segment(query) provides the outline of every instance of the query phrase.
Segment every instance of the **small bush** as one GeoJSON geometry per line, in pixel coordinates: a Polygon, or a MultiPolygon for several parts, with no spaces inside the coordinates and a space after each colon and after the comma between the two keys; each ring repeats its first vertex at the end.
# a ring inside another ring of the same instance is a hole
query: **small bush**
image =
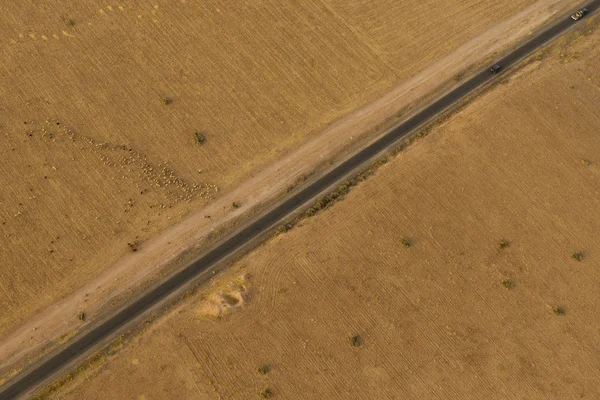
{"type": "Polygon", "coordinates": [[[138,245],[139,245],[137,241],[136,241],[132,243],[128,243],[128,244],[130,251],[135,252],[138,250],[138,245]]]}
{"type": "Polygon", "coordinates": [[[233,208],[239,208],[240,206],[241,205],[237,202],[233,202],[232,205],[233,208]]]}
{"type": "Polygon", "coordinates": [[[581,161],[583,165],[588,166],[592,165],[591,164],[591,161],[586,159],[582,159],[581,161]]]}
{"type": "Polygon", "coordinates": [[[555,314],[559,315],[563,315],[565,314],[565,310],[562,307],[558,306],[554,306],[552,309],[555,314]]]}
{"type": "Polygon", "coordinates": [[[572,254],[572,258],[577,261],[582,261],[584,257],[583,253],[581,252],[576,252],[572,254]]]}
{"type": "Polygon", "coordinates": [[[358,334],[350,334],[349,337],[350,344],[355,347],[360,346],[361,342],[360,337],[358,334]]]}
{"type": "Polygon", "coordinates": [[[306,211],[306,215],[307,217],[311,217],[315,215],[316,213],[315,209],[311,207],[312,208],[310,208],[306,211]]]}
{"type": "Polygon", "coordinates": [[[73,19],[69,18],[65,18],[65,24],[72,27],[73,25],[74,27],[76,23],[73,19]]]}
{"type": "Polygon", "coordinates": [[[293,225],[291,222],[288,222],[278,227],[276,233],[279,234],[284,233],[292,229],[293,225]]]}
{"type": "Polygon", "coordinates": [[[270,370],[270,366],[268,365],[262,365],[256,370],[260,373],[259,374],[263,375],[267,374],[270,370]]]}
{"type": "Polygon", "coordinates": [[[204,143],[206,140],[206,138],[203,133],[199,131],[195,131],[194,135],[197,144],[204,144],[204,143]]]}
{"type": "Polygon", "coordinates": [[[412,247],[411,246],[411,242],[409,238],[403,237],[401,240],[401,244],[406,248],[412,247]]]}
{"type": "Polygon", "coordinates": [[[502,249],[506,248],[510,246],[510,242],[504,239],[501,239],[499,243],[499,247],[502,249]]]}
{"type": "Polygon", "coordinates": [[[169,97],[164,97],[162,100],[163,104],[165,105],[169,105],[173,103],[173,99],[169,97]]]}
{"type": "Polygon", "coordinates": [[[514,287],[514,285],[513,281],[509,280],[504,280],[503,282],[502,280],[502,284],[506,289],[510,289],[514,287]]]}
{"type": "Polygon", "coordinates": [[[273,393],[271,389],[270,388],[266,388],[260,393],[261,397],[266,398],[271,398],[273,395],[273,393]]]}
{"type": "Polygon", "coordinates": [[[84,322],[86,318],[86,314],[82,311],[78,313],[77,318],[80,321],[84,322]]]}

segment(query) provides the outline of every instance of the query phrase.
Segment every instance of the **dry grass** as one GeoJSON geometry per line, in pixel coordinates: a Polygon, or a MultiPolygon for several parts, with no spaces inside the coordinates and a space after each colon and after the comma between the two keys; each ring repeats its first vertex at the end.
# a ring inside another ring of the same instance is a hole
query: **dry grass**
{"type": "Polygon", "coordinates": [[[485,2],[474,0],[459,1],[447,0],[425,2],[418,0],[401,1],[387,0],[364,1],[360,0],[324,0],[330,7],[333,13],[345,21],[358,36],[372,48],[374,52],[401,76],[411,75],[470,39],[477,36],[493,25],[500,22],[535,2],[534,0],[517,0],[509,2],[485,2]]]}
{"type": "MultiPolygon", "coordinates": [[[[3,241],[0,247],[0,336],[39,310],[88,282],[129,251],[128,242],[143,245],[144,240],[207,201],[216,186],[228,189],[325,127],[335,118],[357,107],[424,65],[439,50],[439,56],[476,34],[482,25],[493,23],[529,3],[502,1],[492,6],[503,10],[493,14],[479,10],[461,19],[460,26],[469,27],[448,41],[430,33],[409,38],[404,34],[393,40],[385,33],[391,47],[403,43],[391,59],[373,44],[381,32],[366,30],[356,11],[340,10],[341,5],[314,0],[285,3],[272,0],[257,2],[192,1],[116,2],[29,0],[24,2],[5,2],[1,18],[0,51],[3,62],[0,84],[3,89],[0,130],[0,232],[3,241]],[[412,57],[415,46],[427,50],[428,57],[412,57]]],[[[397,19],[417,14],[422,7],[414,3],[403,8],[397,19]]],[[[447,19],[448,8],[439,8],[422,21],[447,19]]],[[[363,16],[370,21],[378,6],[387,16],[389,4],[381,3],[363,16]]],[[[391,20],[379,21],[389,33],[398,27],[391,20]]],[[[444,30],[454,28],[446,24],[437,32],[446,37],[444,30]]],[[[419,25],[411,19],[410,30],[419,25]]]]}
{"type": "MultiPolygon", "coordinates": [[[[599,223],[597,187],[600,119],[595,111],[600,101],[600,75],[595,67],[600,60],[600,39],[597,35],[561,50],[570,57],[557,57],[529,65],[520,75],[495,88],[398,156],[332,208],[260,248],[239,262],[229,276],[245,271],[253,291],[242,307],[216,323],[200,313],[208,296],[195,297],[111,361],[91,379],[59,394],[57,398],[103,398],[109,385],[112,398],[254,398],[269,386],[275,398],[309,399],[408,398],[600,398],[600,377],[588,372],[600,369],[596,348],[600,307],[597,301],[599,223]],[[408,231],[416,244],[407,251],[399,239],[408,231]],[[570,259],[574,247],[586,253],[580,264],[570,259]],[[270,364],[269,375],[256,374],[256,365],[270,364]],[[502,237],[510,238],[510,246],[498,245],[502,237]]],[[[224,285],[218,284],[206,294],[218,293],[224,285]]]]}

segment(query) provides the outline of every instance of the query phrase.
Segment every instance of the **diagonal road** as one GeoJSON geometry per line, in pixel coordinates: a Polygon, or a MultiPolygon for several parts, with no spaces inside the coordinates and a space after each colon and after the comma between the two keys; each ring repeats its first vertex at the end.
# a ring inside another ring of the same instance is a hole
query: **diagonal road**
{"type": "MultiPolygon", "coordinates": [[[[439,114],[466,97],[469,93],[494,79],[486,68],[465,82],[383,136],[361,150],[303,189],[261,216],[197,260],[172,276],[111,316],[75,338],[61,349],[25,370],[0,387],[0,400],[10,400],[26,395],[46,382],[96,347],[105,343],[113,335],[121,331],[137,318],[223,260],[271,230],[280,221],[364,164],[376,158],[379,154],[405,137],[417,128],[430,121],[439,114]]],[[[569,16],[563,16],[545,30],[529,40],[497,62],[505,69],[515,64],[574,25],[584,23],[572,21],[569,16]]],[[[600,0],[593,0],[585,5],[591,14],[600,7],[600,0]]]]}

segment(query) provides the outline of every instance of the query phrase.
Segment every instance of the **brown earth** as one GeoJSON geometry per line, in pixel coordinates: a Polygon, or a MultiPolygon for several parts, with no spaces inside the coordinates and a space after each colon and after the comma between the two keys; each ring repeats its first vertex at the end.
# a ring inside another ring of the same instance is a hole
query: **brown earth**
{"type": "MultiPolygon", "coordinates": [[[[123,3],[99,7],[95,2],[40,2],[28,4],[6,3],[2,17],[3,64],[0,79],[6,95],[2,104],[1,183],[0,233],[2,238],[0,281],[0,335],[5,336],[41,310],[54,324],[50,330],[38,323],[11,337],[10,349],[3,347],[3,354],[14,354],[14,343],[23,350],[73,328],[76,312],[64,313],[56,302],[87,283],[77,300],[67,303],[78,310],[90,308],[86,295],[96,290],[98,304],[118,286],[149,275],[143,268],[136,268],[132,281],[101,273],[120,259],[134,266],[127,243],[141,242],[140,253],[144,253],[144,243],[217,195],[226,192],[325,128],[327,124],[372,99],[419,67],[411,63],[392,66],[375,44],[379,33],[351,28],[356,14],[337,4],[314,1],[286,5],[249,2],[234,6],[219,2],[158,2],[142,5],[123,3]],[[201,130],[208,140],[201,147],[194,142],[194,131],[201,130]]],[[[491,15],[487,6],[473,0],[470,13],[461,20],[468,27],[449,43],[426,31],[415,40],[432,54],[442,56],[483,29],[478,24],[492,25],[507,18],[534,1],[499,2],[491,15]]],[[[544,18],[567,4],[544,1],[535,3],[544,18]]],[[[273,194],[272,184],[263,183],[249,203],[273,194]]],[[[181,250],[165,242],[159,255],[167,258],[181,250]]],[[[311,165],[320,161],[323,154],[313,154],[311,165]]],[[[396,29],[391,20],[383,22],[387,30],[396,29]]],[[[529,19],[520,31],[536,25],[529,19]]],[[[151,268],[161,265],[155,253],[151,268]]],[[[404,12],[414,16],[417,10],[408,7],[404,12]]],[[[213,211],[223,204],[212,201],[213,211]]]]}
{"type": "Polygon", "coordinates": [[[251,253],[200,295],[191,298],[101,367],[92,370],[53,397],[70,399],[133,398],[143,399],[198,398],[252,399],[269,387],[274,398],[311,399],[404,398],[557,398],[600,398],[600,305],[596,300],[600,275],[594,267],[599,263],[600,149],[600,116],[596,108],[600,101],[600,36],[596,33],[562,40],[553,51],[487,93],[379,169],[376,175],[348,194],[345,200],[251,253]],[[354,347],[349,339],[357,334],[359,345],[354,347]],[[261,366],[270,366],[264,375],[258,371],[261,366]]]}

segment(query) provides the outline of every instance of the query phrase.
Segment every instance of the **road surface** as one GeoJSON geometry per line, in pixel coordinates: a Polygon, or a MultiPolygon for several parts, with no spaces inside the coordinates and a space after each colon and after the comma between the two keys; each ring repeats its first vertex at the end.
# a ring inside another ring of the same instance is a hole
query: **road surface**
{"type": "MultiPolygon", "coordinates": [[[[478,73],[444,96],[354,155],[306,187],[263,215],[196,261],[172,276],[112,316],[86,331],[82,336],[76,337],[63,348],[25,370],[0,387],[0,400],[11,400],[29,393],[43,384],[63,369],[125,327],[129,323],[187,284],[195,278],[273,227],[280,221],[359,167],[371,160],[419,127],[464,98],[471,92],[496,77],[485,67],[483,71],[478,73]]],[[[510,67],[574,25],[585,23],[587,16],[577,23],[568,16],[564,16],[546,29],[496,62],[504,68],[500,73],[510,67]]],[[[591,15],[600,7],[600,0],[594,0],[586,5],[591,15]]]]}

